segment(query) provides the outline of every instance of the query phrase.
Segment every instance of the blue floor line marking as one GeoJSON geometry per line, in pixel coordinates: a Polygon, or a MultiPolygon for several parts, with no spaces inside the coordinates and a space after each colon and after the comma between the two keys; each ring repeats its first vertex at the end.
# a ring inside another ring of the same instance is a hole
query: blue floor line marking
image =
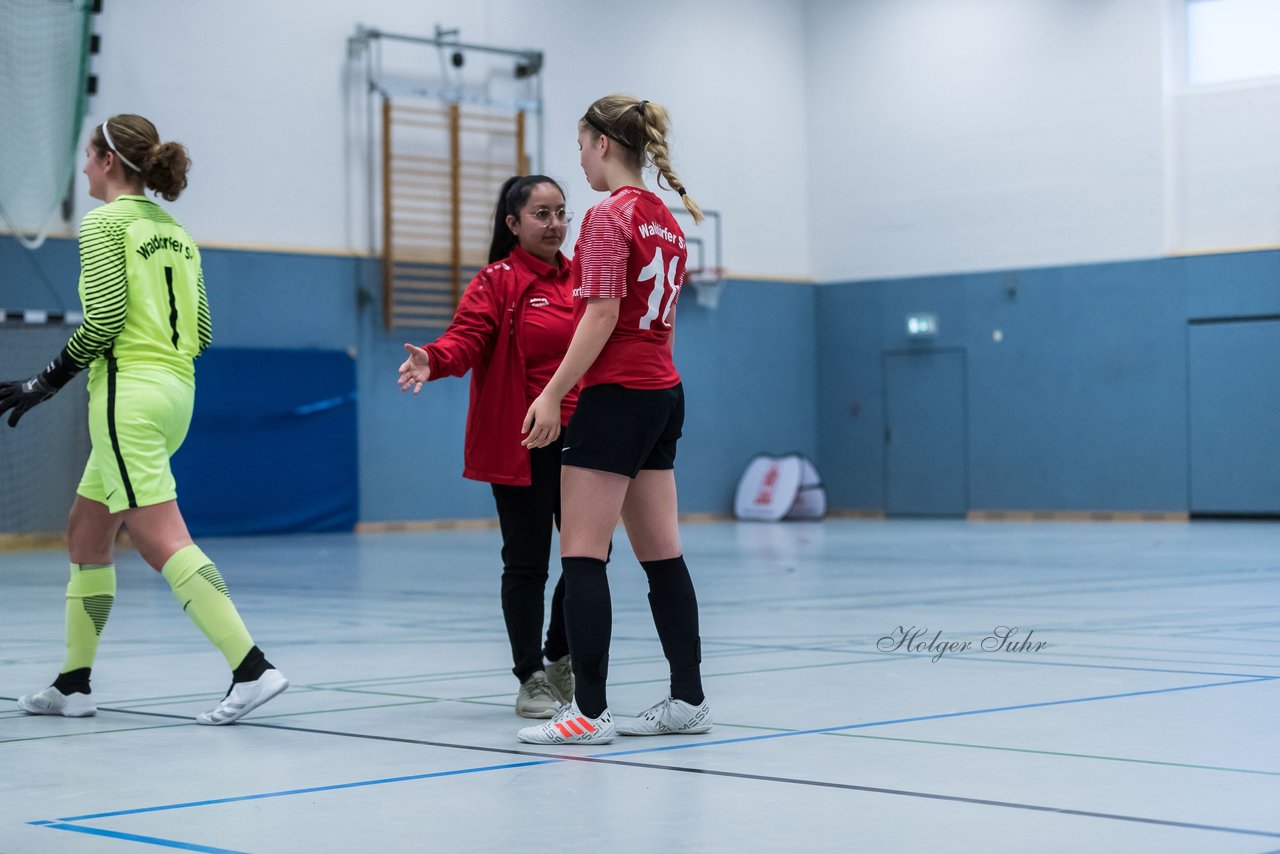
{"type": "MultiPolygon", "coordinates": [[[[911,797],[948,802],[1016,809],[1059,815],[1122,821],[1174,828],[1279,838],[1280,832],[1102,812],[907,790],[733,772],[602,759],[598,756],[560,756],[551,761],[529,764],[551,764],[558,761],[599,762],[621,766],[711,775],[768,782],[792,783],[851,791],[911,797]]],[[[143,837],[66,825],[55,828],[133,839],[171,847],[200,851],[211,851],[221,854],[224,850],[148,837],[143,837]]],[[[32,822],[32,824],[50,824],[47,822],[32,822]]],[[[244,854],[241,852],[227,852],[227,854],[244,854]]],[[[449,776],[447,774],[424,776],[449,776]]]]}
{"type": "Polygon", "coordinates": [[[819,728],[709,741],[694,742],[639,750],[599,754],[602,758],[680,750],[702,747],[770,740],[798,736],[819,734],[890,725],[1011,711],[1168,693],[1269,681],[1275,681],[1276,677],[1267,676],[1250,679],[1185,686],[1042,702],[886,720],[819,728]]]}
{"type": "MultiPolygon", "coordinates": [[[[671,751],[810,735],[897,724],[1105,700],[1169,693],[1266,681],[1273,681],[1275,677],[1260,678],[1113,694],[903,718],[719,740],[690,742],[682,744],[580,756],[550,756],[544,759],[469,768],[282,791],[65,817],[56,820],[62,822],[83,821],[282,797],[462,775],[490,771],[554,764],[565,761],[601,759],[608,760],[620,757],[662,753],[671,751]]],[[[1232,832],[1256,832],[1220,828],[1232,832]]],[[[1217,829],[1205,824],[1205,829],[1217,829]]],[[[944,798],[949,796],[930,796],[944,798]]]]}
{"type": "Polygon", "coordinates": [[[164,847],[174,849],[212,854],[251,854],[234,849],[228,849],[140,835],[74,825],[53,823],[43,825],[50,829],[73,832],[164,847]]]}
{"type": "Polygon", "coordinates": [[[504,770],[556,763],[563,760],[557,758],[546,759],[411,775],[264,793],[181,803],[59,818],[59,822],[76,822],[172,810],[225,804],[331,791],[462,775],[487,771],[504,770]]]}

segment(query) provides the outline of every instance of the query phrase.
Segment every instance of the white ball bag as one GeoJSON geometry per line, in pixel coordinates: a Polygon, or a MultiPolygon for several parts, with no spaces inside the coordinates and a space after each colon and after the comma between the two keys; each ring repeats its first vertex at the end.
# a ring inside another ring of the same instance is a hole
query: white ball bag
{"type": "Polygon", "coordinates": [[[779,456],[759,454],[749,462],[739,482],[735,498],[735,516],[740,519],[757,521],[802,520],[818,520],[825,517],[827,509],[826,493],[816,467],[807,457],[797,452],[779,456]]]}

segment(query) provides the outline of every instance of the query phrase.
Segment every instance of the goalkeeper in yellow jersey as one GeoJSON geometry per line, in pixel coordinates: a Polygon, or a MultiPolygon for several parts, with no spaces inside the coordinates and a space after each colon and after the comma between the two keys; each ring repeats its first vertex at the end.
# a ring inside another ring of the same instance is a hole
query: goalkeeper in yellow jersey
{"type": "Polygon", "coordinates": [[[114,116],[94,129],[86,150],[90,195],[106,203],[84,216],[79,235],[81,270],[79,289],[85,320],[46,369],[27,380],[0,383],[0,415],[14,428],[27,411],[54,394],[78,373],[88,367],[89,421],[92,449],[68,519],[70,575],[66,597],[67,658],[52,686],[17,700],[27,713],[81,717],[97,713],[89,681],[99,639],[110,613],[116,589],[113,545],[123,523],[142,557],[167,580],[184,611],[225,657],[233,672],[231,688],[215,708],[196,717],[199,724],[228,725],[285,690],[288,682],[253,642],[215,565],[193,542],[178,507],[169,459],[183,443],[191,421],[195,389],[193,360],[211,344],[211,326],[197,245],[173,217],[143,194],[148,187],[171,202],[185,189],[190,161],[182,144],[161,141],[154,124],[139,115],[114,116]]]}

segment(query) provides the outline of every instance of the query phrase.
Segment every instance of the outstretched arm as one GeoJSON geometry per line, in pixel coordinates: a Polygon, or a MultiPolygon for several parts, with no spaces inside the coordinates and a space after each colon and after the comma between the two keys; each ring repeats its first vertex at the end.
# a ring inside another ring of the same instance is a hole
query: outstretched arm
{"type": "Polygon", "coordinates": [[[498,333],[502,311],[499,290],[489,278],[485,270],[472,281],[464,292],[454,317],[445,332],[434,342],[422,348],[405,342],[408,358],[399,366],[398,383],[402,392],[412,389],[415,396],[425,382],[447,376],[462,376],[480,360],[498,333]]]}
{"type": "Polygon", "coordinates": [[[418,347],[410,343],[405,343],[404,348],[409,355],[399,368],[398,383],[401,391],[408,391],[411,387],[415,396],[420,392],[422,385],[430,380],[431,376],[430,356],[424,348],[418,347]]]}

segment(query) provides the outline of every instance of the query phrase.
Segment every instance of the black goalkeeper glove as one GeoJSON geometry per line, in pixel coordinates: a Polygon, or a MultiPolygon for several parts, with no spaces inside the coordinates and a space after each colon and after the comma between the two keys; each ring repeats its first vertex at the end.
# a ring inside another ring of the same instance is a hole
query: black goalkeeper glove
{"type": "Polygon", "coordinates": [[[82,369],[69,356],[64,349],[42,372],[26,380],[18,381],[0,382],[0,417],[11,410],[7,423],[11,428],[16,426],[23,415],[32,408],[50,398],[73,378],[82,369]]]}

